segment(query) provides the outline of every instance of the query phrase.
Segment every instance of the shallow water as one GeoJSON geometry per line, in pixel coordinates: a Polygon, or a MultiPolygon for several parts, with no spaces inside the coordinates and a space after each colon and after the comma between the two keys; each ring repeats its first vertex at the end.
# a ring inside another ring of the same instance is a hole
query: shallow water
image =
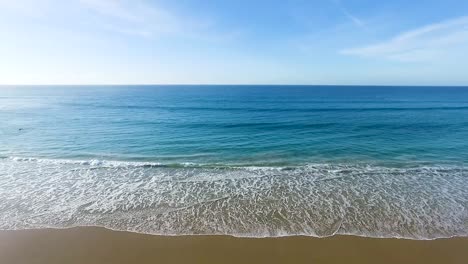
{"type": "Polygon", "coordinates": [[[468,88],[444,87],[318,87],[296,86],[172,86],[56,87],[1,87],[0,93],[0,229],[15,229],[96,225],[116,229],[155,234],[225,234],[256,237],[293,235],[328,236],[336,234],[351,234],[376,237],[399,237],[422,239],[468,235],[468,173],[465,166],[468,156],[468,88]]]}

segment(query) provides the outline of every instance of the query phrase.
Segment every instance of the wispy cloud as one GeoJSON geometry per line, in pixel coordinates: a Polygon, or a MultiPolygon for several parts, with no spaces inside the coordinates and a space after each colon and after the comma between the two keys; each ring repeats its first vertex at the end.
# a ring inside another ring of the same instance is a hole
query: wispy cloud
{"type": "Polygon", "coordinates": [[[46,16],[46,8],[45,7],[50,5],[53,0],[0,0],[0,16],[5,16],[9,15],[12,16],[22,16],[38,18],[46,16]]]}
{"type": "Polygon", "coordinates": [[[345,7],[341,1],[342,0],[332,0],[332,1],[340,10],[343,14],[345,16],[354,24],[359,27],[364,27],[365,25],[365,24],[361,19],[354,15],[345,7]]]}
{"type": "Polygon", "coordinates": [[[79,0],[83,7],[97,15],[101,22],[101,26],[109,30],[121,33],[148,36],[163,34],[181,34],[199,31],[209,27],[211,22],[199,19],[195,19],[185,15],[180,15],[170,11],[164,7],[138,0],[128,1],[130,0],[79,0]]]}
{"type": "Polygon", "coordinates": [[[438,60],[442,58],[452,58],[461,54],[468,54],[468,16],[458,18],[424,26],[410,31],[404,32],[386,41],[362,47],[340,50],[341,54],[375,58],[379,58],[400,61],[423,61],[438,60]]]}
{"type": "Polygon", "coordinates": [[[66,17],[70,18],[70,24],[76,23],[86,24],[91,27],[129,35],[152,36],[157,36],[165,34],[191,35],[200,34],[214,29],[215,23],[205,16],[196,17],[192,14],[184,14],[170,9],[157,2],[144,0],[71,0],[67,1],[57,0],[0,0],[0,19],[5,16],[12,18],[36,18],[50,23],[54,26],[62,17],[66,17]]]}

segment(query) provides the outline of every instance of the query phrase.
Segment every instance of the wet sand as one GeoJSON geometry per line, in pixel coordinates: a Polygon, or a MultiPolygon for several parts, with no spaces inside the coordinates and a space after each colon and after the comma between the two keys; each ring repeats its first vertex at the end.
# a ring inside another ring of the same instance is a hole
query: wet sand
{"type": "Polygon", "coordinates": [[[0,231],[0,264],[27,264],[84,263],[88,264],[99,263],[140,263],[270,263],[373,263],[427,263],[459,264],[468,263],[468,238],[441,239],[429,241],[422,241],[395,239],[376,239],[347,236],[339,236],[321,239],[309,237],[293,237],[260,239],[236,238],[224,236],[192,236],[172,237],[156,236],[106,230],[102,228],[82,227],[62,230],[52,230],[0,231]]]}

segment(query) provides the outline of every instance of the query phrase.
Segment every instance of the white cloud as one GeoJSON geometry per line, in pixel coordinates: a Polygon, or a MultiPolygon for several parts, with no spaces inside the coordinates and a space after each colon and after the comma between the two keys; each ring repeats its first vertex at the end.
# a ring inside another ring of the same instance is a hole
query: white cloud
{"type": "Polygon", "coordinates": [[[53,0],[0,0],[0,17],[11,16],[24,16],[38,18],[46,16],[47,7],[51,4],[53,0]]]}
{"type": "Polygon", "coordinates": [[[175,8],[176,4],[171,4],[170,8],[155,1],[141,0],[71,0],[67,1],[57,0],[0,0],[0,22],[2,18],[12,25],[24,18],[28,19],[33,18],[38,19],[42,22],[50,24],[54,27],[61,27],[73,25],[78,27],[85,26],[84,30],[98,29],[121,34],[148,37],[158,37],[164,35],[169,35],[196,38],[217,39],[228,38],[224,35],[232,36],[230,32],[219,32],[214,20],[205,14],[198,16],[175,8]],[[65,26],[62,22],[66,22],[65,26]]]}
{"type": "Polygon", "coordinates": [[[141,1],[111,0],[80,0],[81,5],[96,15],[101,22],[101,26],[109,30],[127,34],[146,35],[146,36],[165,33],[180,33],[184,31],[189,21],[187,21],[179,16],[159,6],[151,5],[141,1]]]}
{"type": "Polygon", "coordinates": [[[340,0],[332,0],[332,1],[349,20],[354,24],[359,27],[364,27],[365,25],[365,24],[361,19],[354,15],[344,6],[340,0]]]}
{"type": "Polygon", "coordinates": [[[461,54],[468,54],[468,16],[467,16],[429,25],[399,34],[387,41],[362,47],[340,50],[341,54],[382,59],[411,62],[409,61],[437,61],[443,59],[450,59],[461,54]]]}

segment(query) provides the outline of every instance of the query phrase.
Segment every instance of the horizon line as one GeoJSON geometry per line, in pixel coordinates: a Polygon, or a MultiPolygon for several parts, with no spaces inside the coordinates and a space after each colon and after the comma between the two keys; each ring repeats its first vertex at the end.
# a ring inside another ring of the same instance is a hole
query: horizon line
{"type": "Polygon", "coordinates": [[[155,83],[153,84],[0,84],[0,87],[17,86],[70,86],[68,87],[77,86],[299,86],[309,86],[313,87],[324,86],[332,86],[355,87],[413,87],[453,87],[468,88],[468,84],[456,85],[428,85],[396,84],[244,84],[196,84],[198,83],[190,84],[169,84],[155,83]]]}

